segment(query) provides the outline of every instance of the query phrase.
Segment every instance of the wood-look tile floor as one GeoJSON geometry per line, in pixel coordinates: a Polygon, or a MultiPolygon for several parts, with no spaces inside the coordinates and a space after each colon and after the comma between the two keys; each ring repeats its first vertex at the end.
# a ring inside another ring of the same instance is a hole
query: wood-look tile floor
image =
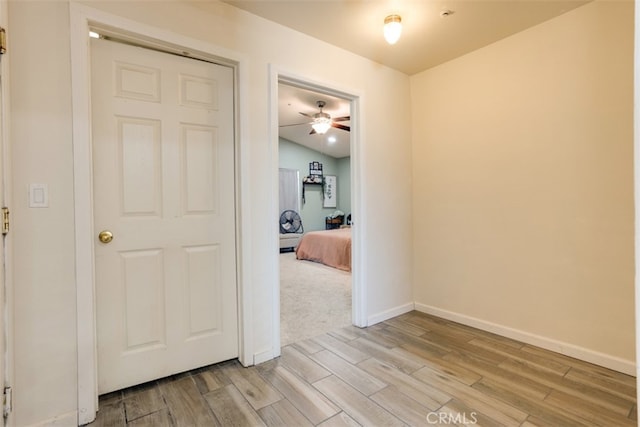
{"type": "Polygon", "coordinates": [[[414,311],[365,329],[348,327],[284,347],[280,358],[254,367],[244,368],[236,361],[229,361],[102,396],[95,426],[382,426],[476,425],[495,426],[616,426],[637,425],[636,391],[635,378],[526,344],[414,311]]]}

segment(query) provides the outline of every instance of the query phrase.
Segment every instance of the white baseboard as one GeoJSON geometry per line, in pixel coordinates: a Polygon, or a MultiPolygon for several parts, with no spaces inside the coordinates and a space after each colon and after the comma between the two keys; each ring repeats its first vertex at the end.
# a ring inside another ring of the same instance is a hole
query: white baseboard
{"type": "Polygon", "coordinates": [[[480,329],[536,346],[620,372],[636,377],[636,365],[634,361],[627,360],[571,344],[519,330],[462,314],[419,303],[415,303],[415,310],[480,329]]]}
{"type": "Polygon", "coordinates": [[[257,352],[254,356],[254,365],[257,365],[273,359],[275,358],[274,352],[272,350],[268,350],[258,353],[257,352]]]}
{"type": "Polygon", "coordinates": [[[414,304],[415,303],[411,302],[385,311],[368,317],[367,320],[367,326],[371,326],[394,317],[401,315],[414,310],[414,304]]]}
{"type": "Polygon", "coordinates": [[[78,423],[78,411],[72,411],[67,413],[63,414],[57,416],[31,425],[31,427],[48,427],[52,426],[59,427],[77,427],[78,423]]]}

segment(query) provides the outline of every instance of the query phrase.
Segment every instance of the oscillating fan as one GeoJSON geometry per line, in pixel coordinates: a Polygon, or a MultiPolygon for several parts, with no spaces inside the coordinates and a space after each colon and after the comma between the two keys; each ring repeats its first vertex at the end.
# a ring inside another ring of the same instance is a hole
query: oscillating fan
{"type": "Polygon", "coordinates": [[[292,210],[286,210],[281,213],[280,218],[280,232],[284,234],[289,233],[302,233],[303,231],[302,223],[301,219],[299,215],[296,211],[292,210]]]}

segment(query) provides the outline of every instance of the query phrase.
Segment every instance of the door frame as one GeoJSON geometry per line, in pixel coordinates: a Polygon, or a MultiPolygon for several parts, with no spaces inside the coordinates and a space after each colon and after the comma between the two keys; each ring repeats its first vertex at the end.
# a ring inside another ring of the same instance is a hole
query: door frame
{"type": "MultiPolygon", "coordinates": [[[[361,120],[360,107],[362,100],[362,95],[355,90],[339,88],[329,83],[311,80],[271,64],[270,69],[270,108],[271,114],[270,127],[272,158],[271,170],[274,176],[272,190],[272,203],[270,217],[278,218],[279,187],[278,183],[279,159],[278,87],[280,83],[344,99],[350,101],[350,115],[352,119],[350,127],[351,199],[353,217],[357,219],[352,229],[352,324],[358,327],[364,327],[368,326],[366,306],[366,296],[364,259],[365,255],[361,233],[367,218],[362,208],[363,204],[363,190],[361,149],[361,120]]],[[[273,331],[274,357],[279,356],[281,352],[280,319],[280,274],[278,268],[275,273],[277,277],[272,294],[273,317],[272,321],[274,325],[273,331]]],[[[279,265],[278,258],[279,228],[275,220],[271,236],[274,242],[274,265],[279,265]]]]}
{"type": "Polygon", "coordinates": [[[176,34],[72,2],[70,6],[70,26],[72,93],[75,241],[75,263],[77,292],[78,424],[86,424],[94,420],[98,407],[97,371],[97,351],[94,256],[92,163],[91,144],[91,96],[89,30],[97,28],[136,44],[183,55],[188,51],[191,57],[206,60],[231,67],[234,71],[234,119],[236,218],[236,279],[238,294],[238,306],[239,360],[244,365],[253,365],[253,350],[249,332],[252,318],[249,277],[250,260],[248,249],[250,245],[248,233],[239,233],[243,229],[248,229],[249,222],[248,211],[249,202],[248,193],[249,183],[248,174],[243,172],[249,169],[248,151],[242,149],[242,135],[247,135],[240,120],[246,104],[244,65],[248,61],[241,54],[198,40],[176,34]]]}
{"type": "MultiPolygon", "coordinates": [[[[2,237],[0,252],[0,261],[2,263],[0,282],[0,390],[4,393],[6,389],[11,387],[14,381],[13,326],[13,285],[12,274],[13,252],[12,235],[8,233],[2,237]]],[[[12,207],[12,189],[11,185],[12,169],[10,158],[11,149],[9,124],[10,120],[9,88],[10,84],[9,67],[10,58],[7,51],[0,60],[0,180],[0,206],[7,207],[12,207]]],[[[8,31],[8,0],[0,0],[0,26],[8,31]]],[[[3,409],[4,417],[2,425],[13,425],[11,401],[8,406],[5,402],[3,409]]]]}
{"type": "Polygon", "coordinates": [[[635,232],[634,246],[635,252],[635,271],[636,271],[634,283],[635,295],[635,338],[636,360],[636,396],[637,402],[640,402],[640,273],[640,233],[637,231],[640,227],[640,116],[639,112],[640,100],[640,3],[636,1],[634,11],[634,108],[633,112],[634,124],[634,184],[635,232]]]}

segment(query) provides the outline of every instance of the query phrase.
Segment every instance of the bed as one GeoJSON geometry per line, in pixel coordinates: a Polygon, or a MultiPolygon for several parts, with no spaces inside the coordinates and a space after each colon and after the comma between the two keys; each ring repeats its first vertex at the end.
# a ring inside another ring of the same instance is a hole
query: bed
{"type": "Polygon", "coordinates": [[[308,232],[303,235],[296,250],[296,258],[302,260],[308,260],[321,263],[345,271],[351,271],[351,228],[341,228],[338,229],[308,232]]]}

